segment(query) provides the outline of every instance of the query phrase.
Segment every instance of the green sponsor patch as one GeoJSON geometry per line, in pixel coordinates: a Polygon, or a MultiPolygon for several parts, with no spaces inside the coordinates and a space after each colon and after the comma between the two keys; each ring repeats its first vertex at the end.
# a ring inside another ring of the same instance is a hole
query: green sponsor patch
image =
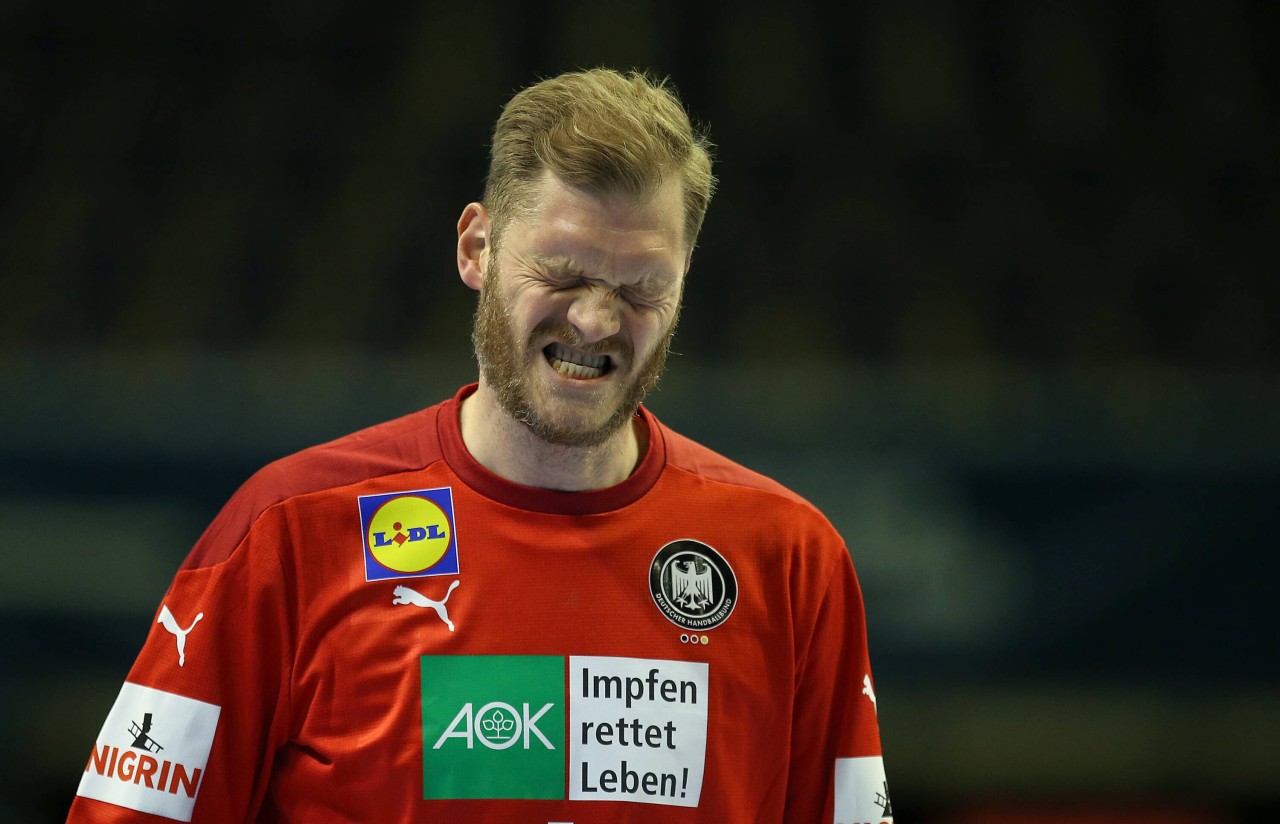
{"type": "Polygon", "coordinates": [[[565,658],[555,656],[421,656],[424,799],[562,799],[565,794],[565,658]]]}

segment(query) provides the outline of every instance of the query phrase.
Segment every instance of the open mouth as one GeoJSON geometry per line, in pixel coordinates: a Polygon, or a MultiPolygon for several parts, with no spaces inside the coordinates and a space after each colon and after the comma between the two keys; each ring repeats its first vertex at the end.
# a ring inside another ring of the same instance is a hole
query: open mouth
{"type": "Polygon", "coordinates": [[[552,343],[543,348],[543,353],[550,365],[563,376],[574,379],[583,380],[598,378],[608,373],[613,367],[611,357],[604,355],[590,355],[568,347],[559,343],[552,343]]]}

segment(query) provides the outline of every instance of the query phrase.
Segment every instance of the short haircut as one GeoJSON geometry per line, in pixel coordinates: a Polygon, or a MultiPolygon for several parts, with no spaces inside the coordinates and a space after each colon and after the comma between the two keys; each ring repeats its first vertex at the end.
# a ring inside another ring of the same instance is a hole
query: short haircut
{"type": "Polygon", "coordinates": [[[526,214],[535,206],[532,192],[548,169],[565,183],[602,195],[620,192],[643,198],[653,195],[671,172],[681,177],[684,202],[684,243],[692,251],[715,187],[711,166],[711,144],[704,131],[694,126],[670,83],[638,71],[624,72],[599,68],[563,74],[537,83],[518,92],[503,109],[494,130],[484,201],[493,221],[494,239],[514,217],[526,214]]]}

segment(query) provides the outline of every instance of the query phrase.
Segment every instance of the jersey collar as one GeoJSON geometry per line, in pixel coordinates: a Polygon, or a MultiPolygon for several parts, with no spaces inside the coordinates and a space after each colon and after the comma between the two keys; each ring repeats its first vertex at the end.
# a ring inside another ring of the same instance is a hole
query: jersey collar
{"type": "Polygon", "coordinates": [[[589,515],[617,510],[629,505],[645,495],[657,481],[665,464],[666,450],[663,427],[642,404],[636,413],[649,432],[647,451],[633,473],[619,484],[599,490],[570,492],[537,488],[515,483],[493,473],[480,464],[467,449],[462,439],[459,413],[462,401],[476,391],[478,384],[473,383],[461,388],[454,397],[443,404],[437,419],[439,437],[444,457],[455,474],[469,487],[494,501],[524,510],[567,515],[589,515]]]}

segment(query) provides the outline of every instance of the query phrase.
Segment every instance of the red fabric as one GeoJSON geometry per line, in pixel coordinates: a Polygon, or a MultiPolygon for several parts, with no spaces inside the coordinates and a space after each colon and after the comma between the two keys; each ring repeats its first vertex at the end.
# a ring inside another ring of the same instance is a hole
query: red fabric
{"type": "MultiPolygon", "coordinates": [[[[640,414],[651,433],[649,451],[633,475],[615,488],[587,493],[548,492],[512,484],[487,472],[469,456],[461,441],[456,411],[468,388],[442,404],[276,462],[258,473],[233,497],[192,551],[162,602],[180,616],[205,615],[186,640],[186,665],[177,667],[173,635],[155,625],[127,680],[221,706],[220,721],[194,809],[194,822],[266,821],[643,822],[831,822],[834,759],[881,754],[873,702],[862,691],[869,669],[861,594],[842,540],[817,510],[778,485],[672,433],[643,408],[640,414]],[[697,809],[615,801],[423,799],[423,739],[419,661],[423,655],[573,655],[707,662],[710,680],[705,775],[697,809]],[[357,496],[446,487],[452,490],[459,569],[456,575],[367,582],[357,496]],[[703,632],[682,630],[658,611],[650,591],[649,569],[659,548],[681,538],[705,543],[726,558],[738,582],[738,603],[725,623],[703,632]],[[453,633],[433,611],[391,604],[399,583],[440,600],[453,580],[460,582],[447,601],[453,633]],[[690,634],[709,639],[706,644],[681,641],[690,634]]],[[[165,820],[95,800],[76,798],[69,821],[116,822],[165,820]]]]}

